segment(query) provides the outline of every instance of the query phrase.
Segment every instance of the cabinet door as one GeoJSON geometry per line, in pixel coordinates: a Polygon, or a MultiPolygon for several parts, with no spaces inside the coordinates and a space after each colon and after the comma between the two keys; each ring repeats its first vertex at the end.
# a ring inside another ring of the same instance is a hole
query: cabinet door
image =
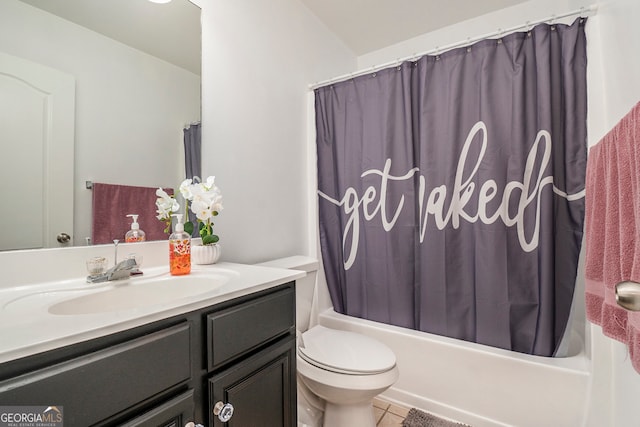
{"type": "Polygon", "coordinates": [[[211,427],[225,425],[229,427],[292,427],[297,424],[295,360],[295,337],[289,337],[269,347],[253,356],[234,365],[209,379],[209,423],[211,427]],[[219,401],[233,405],[234,411],[232,418],[226,423],[221,422],[212,412],[215,405],[219,401]]]}

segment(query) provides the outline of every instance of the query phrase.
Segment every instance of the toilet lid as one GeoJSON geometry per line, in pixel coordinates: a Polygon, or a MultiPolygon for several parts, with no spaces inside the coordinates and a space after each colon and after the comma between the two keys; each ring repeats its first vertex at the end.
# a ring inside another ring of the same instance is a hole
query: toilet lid
{"type": "Polygon", "coordinates": [[[388,371],[396,365],[396,355],[385,345],[373,339],[358,333],[331,329],[318,325],[303,333],[298,350],[299,355],[308,362],[319,367],[336,372],[355,374],[374,374],[388,371]]]}

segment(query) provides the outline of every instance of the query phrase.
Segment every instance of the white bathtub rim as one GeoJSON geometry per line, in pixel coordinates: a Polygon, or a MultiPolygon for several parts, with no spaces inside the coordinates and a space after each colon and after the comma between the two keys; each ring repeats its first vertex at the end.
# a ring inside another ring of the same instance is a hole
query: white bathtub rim
{"type": "MultiPolygon", "coordinates": [[[[580,353],[564,357],[549,357],[530,355],[471,342],[419,331],[360,318],[353,318],[378,331],[392,331],[396,334],[423,340],[426,333],[428,339],[436,341],[440,345],[484,353],[489,353],[494,356],[507,360],[515,359],[521,362],[537,366],[541,365],[553,369],[588,376],[590,372],[590,362],[586,352],[584,342],[577,333],[571,338],[581,340],[580,353]]],[[[332,320],[345,321],[352,317],[335,312],[332,307],[319,314],[319,324],[325,325],[332,320]]]]}
{"type": "Polygon", "coordinates": [[[396,352],[401,373],[401,379],[382,395],[406,405],[478,427],[535,427],[551,425],[582,426],[585,421],[585,407],[588,403],[587,391],[592,378],[590,371],[590,362],[585,351],[568,358],[553,358],[528,355],[366,320],[340,314],[330,309],[321,313],[318,323],[332,328],[359,332],[381,340],[396,352]],[[414,349],[437,355],[433,360],[435,368],[425,368],[422,358],[416,358],[414,349]],[[454,360],[462,365],[448,365],[454,360]],[[449,369],[453,374],[452,378],[448,376],[449,369]]]}

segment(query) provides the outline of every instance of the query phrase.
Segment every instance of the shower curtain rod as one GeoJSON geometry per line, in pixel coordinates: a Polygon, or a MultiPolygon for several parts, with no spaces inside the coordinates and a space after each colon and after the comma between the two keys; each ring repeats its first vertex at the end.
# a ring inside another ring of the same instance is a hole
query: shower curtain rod
{"type": "Polygon", "coordinates": [[[427,55],[442,53],[459,47],[463,47],[479,41],[509,34],[524,29],[529,29],[536,25],[543,23],[553,23],[557,20],[573,16],[587,17],[595,15],[597,11],[597,5],[593,5],[558,15],[552,15],[546,18],[526,23],[503,30],[501,29],[475,38],[471,38],[441,47],[436,47],[428,51],[401,58],[382,64],[373,66],[369,68],[346,74],[309,85],[309,90],[313,90],[328,85],[371,73],[400,64],[406,61],[412,61],[427,55]]]}

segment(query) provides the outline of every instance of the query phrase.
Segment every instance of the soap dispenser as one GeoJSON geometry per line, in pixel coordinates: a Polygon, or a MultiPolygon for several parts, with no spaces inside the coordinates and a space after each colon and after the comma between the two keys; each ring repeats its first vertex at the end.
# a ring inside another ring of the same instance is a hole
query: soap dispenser
{"type": "Polygon", "coordinates": [[[190,273],[191,269],[191,236],[184,231],[184,225],[182,221],[183,214],[172,214],[178,219],[174,227],[174,231],[169,237],[169,247],[170,269],[171,275],[185,275],[190,273]]]}
{"type": "Polygon", "coordinates": [[[137,221],[139,215],[135,214],[128,214],[127,217],[132,217],[133,221],[131,225],[131,229],[125,234],[125,242],[129,243],[132,242],[141,242],[146,240],[145,233],[140,227],[137,221]]]}

